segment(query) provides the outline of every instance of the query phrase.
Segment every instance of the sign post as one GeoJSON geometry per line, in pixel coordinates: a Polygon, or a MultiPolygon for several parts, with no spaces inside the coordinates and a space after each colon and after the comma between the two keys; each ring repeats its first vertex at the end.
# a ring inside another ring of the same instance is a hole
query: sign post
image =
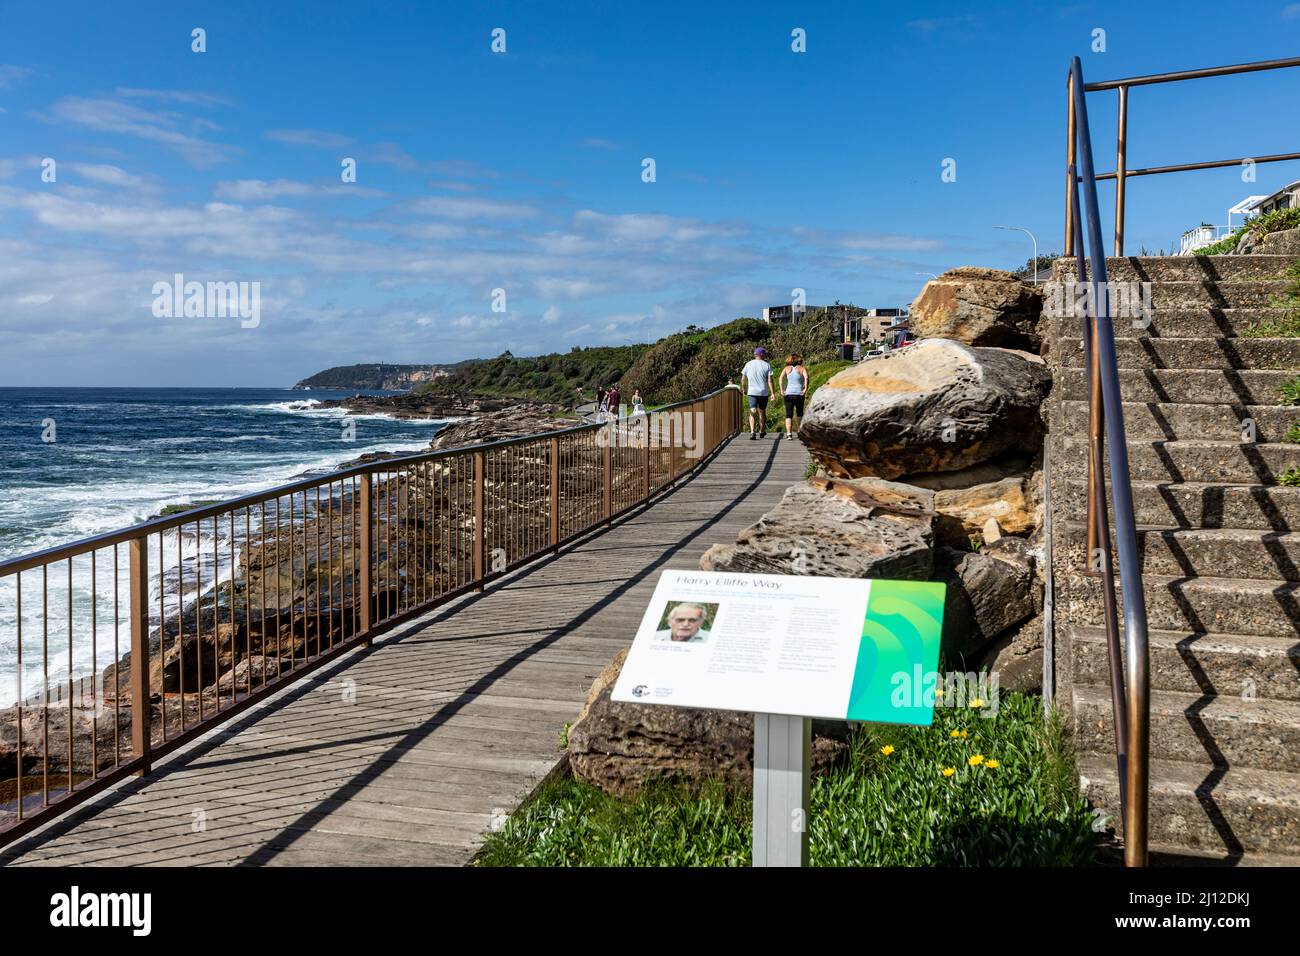
{"type": "Polygon", "coordinates": [[[946,590],[942,583],[672,570],[663,571],[611,695],[616,702],[727,710],[754,713],[753,788],[753,865],[758,866],[807,866],[812,718],[928,726],[932,723],[942,620],[946,590]]]}
{"type": "Polygon", "coordinates": [[[753,812],[753,866],[806,866],[808,862],[807,811],[810,795],[811,718],[771,714],[754,714],[753,812]]]}

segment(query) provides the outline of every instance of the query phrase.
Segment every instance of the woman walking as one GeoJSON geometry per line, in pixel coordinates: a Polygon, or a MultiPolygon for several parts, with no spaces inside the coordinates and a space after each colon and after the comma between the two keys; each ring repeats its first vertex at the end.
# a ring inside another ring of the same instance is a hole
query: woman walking
{"type": "Polygon", "coordinates": [[[808,374],[800,355],[796,353],[788,355],[785,366],[780,374],[779,385],[782,391],[784,407],[786,439],[793,439],[798,426],[798,420],[803,416],[805,399],[808,382],[808,374]]]}

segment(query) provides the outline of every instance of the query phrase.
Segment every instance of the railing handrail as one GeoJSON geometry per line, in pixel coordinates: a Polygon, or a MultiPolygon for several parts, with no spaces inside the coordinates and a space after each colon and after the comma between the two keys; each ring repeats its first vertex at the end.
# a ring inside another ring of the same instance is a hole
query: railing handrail
{"type": "Polygon", "coordinates": [[[1216,67],[1152,74],[1091,83],[1084,85],[1084,91],[1089,92],[1116,89],[1122,86],[1136,86],[1228,75],[1240,74],[1300,66],[1300,56],[1216,67]]]}
{"type": "Polygon", "coordinates": [[[0,579],[12,587],[15,616],[15,704],[0,711],[17,739],[14,810],[0,804],[0,846],[10,842],[131,774],[148,775],[153,762],[344,654],[550,553],[643,506],[712,459],[740,428],[739,389],[729,386],[638,414],[497,441],[382,459],[12,559],[0,565],[0,579]],[[66,685],[69,720],[65,753],[50,750],[51,686],[66,685]],[[88,682],[76,670],[76,647],[89,652],[89,696],[76,694],[88,682]],[[30,681],[22,650],[28,637],[34,646],[30,681]],[[58,567],[58,597],[52,607],[49,568],[58,567]],[[59,666],[64,673],[50,674],[52,635],[59,666]],[[35,720],[31,744],[24,743],[24,721],[35,720]],[[193,529],[193,550],[184,549],[185,528],[193,529]],[[75,569],[90,575],[73,589],[75,569]],[[37,600],[24,603],[24,582],[37,600]],[[114,668],[112,687],[99,676],[114,668]],[[164,555],[174,545],[175,565],[164,555]],[[73,707],[84,711],[73,726],[73,707]]]}
{"type": "MultiPolygon", "coordinates": [[[[618,423],[635,421],[631,417],[621,419],[585,424],[494,441],[392,457],[336,470],[235,498],[208,504],[171,515],[153,518],[139,523],[0,561],[0,578],[94,550],[125,543],[144,535],[161,532],[314,488],[361,476],[474,452],[486,452],[525,443],[609,427],[618,423]]],[[[658,414],[714,397],[729,386],[725,386],[697,398],[657,407],[646,415],[658,414]]]]}
{"type": "MultiPolygon", "coordinates": [[[[1071,166],[1067,171],[1073,190],[1072,205],[1077,204],[1080,186],[1087,220],[1087,243],[1090,253],[1091,307],[1088,312],[1093,326],[1092,373],[1099,381],[1115,516],[1115,543],[1119,558],[1126,643],[1124,648],[1126,678],[1127,762],[1120,785],[1124,793],[1125,860],[1128,865],[1145,866],[1147,857],[1149,693],[1147,616],[1136,538],[1136,529],[1114,333],[1108,298],[1106,257],[1102,251],[1102,234],[1081,61],[1075,56],[1070,67],[1070,85],[1074,114],[1070,132],[1077,138],[1078,177],[1071,166]]],[[[1114,599],[1114,578],[1108,548],[1102,558],[1103,586],[1114,599]]],[[[1105,475],[1103,462],[1093,460],[1088,479],[1100,487],[1100,497],[1104,501],[1105,475]]],[[[1078,256],[1082,265],[1084,238],[1081,228],[1078,256]]],[[[1093,511],[1093,497],[1090,493],[1089,510],[1093,511]]],[[[1104,523],[1104,514],[1093,517],[1104,523]]]]}
{"type": "MultiPolygon", "coordinates": [[[[1112,180],[1116,181],[1116,210],[1114,244],[1114,256],[1123,256],[1124,241],[1126,181],[1133,177],[1228,167],[1251,161],[1254,165],[1300,160],[1300,152],[1295,152],[1142,168],[1131,170],[1127,169],[1127,134],[1128,94],[1131,87],[1289,68],[1300,67],[1300,56],[1224,66],[1124,78],[1080,85],[1078,90],[1071,89],[1068,99],[1069,144],[1067,151],[1067,166],[1074,162],[1073,135],[1077,104],[1084,101],[1083,94],[1114,89],[1118,94],[1118,125],[1116,143],[1116,167],[1114,171],[1094,175],[1094,181],[1112,180]]],[[[1074,231],[1072,227],[1070,202],[1067,194],[1064,251],[1065,256],[1073,255],[1074,231]]]]}

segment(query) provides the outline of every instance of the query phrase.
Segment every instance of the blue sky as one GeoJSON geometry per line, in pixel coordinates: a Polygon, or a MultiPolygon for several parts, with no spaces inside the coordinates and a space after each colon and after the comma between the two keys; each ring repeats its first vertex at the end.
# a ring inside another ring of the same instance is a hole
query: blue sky
{"type": "MultiPolygon", "coordinates": [[[[425,362],[651,340],[691,323],[710,325],[784,301],[800,286],[813,304],[839,300],[866,306],[907,304],[930,273],[961,265],[1018,266],[1030,254],[1028,237],[991,228],[998,223],[1031,228],[1045,253],[1061,248],[1065,73],[1070,56],[1081,55],[1088,80],[1297,55],[1300,50],[1300,3],[598,3],[272,3],[225,0],[219,3],[0,3],[0,385],[286,385],[325,366],[366,361],[425,362]],[[188,280],[260,282],[261,318],[255,329],[228,318],[155,318],[152,287],[179,272],[188,280]],[[340,182],[343,159],[356,160],[357,182],[340,182]],[[193,28],[206,30],[206,53],[191,51],[193,28]],[[806,30],[806,53],[791,51],[793,29],[806,30]],[[493,29],[505,29],[506,53],[491,51],[493,29]],[[41,181],[44,158],[57,161],[55,182],[41,181]],[[641,181],[644,158],[654,158],[656,182],[641,181]],[[940,177],[947,158],[956,160],[956,182],[940,177]],[[1094,29],[1105,30],[1105,52],[1092,51],[1094,29]],[[491,309],[496,288],[505,290],[505,312],[491,309]]],[[[1300,69],[1137,89],[1131,94],[1130,165],[1139,166],[1294,151],[1300,69]]],[[[1220,223],[1232,202],[1300,177],[1300,163],[1258,167],[1259,183],[1243,185],[1237,168],[1130,181],[1128,250],[1168,248],[1182,230],[1204,219],[1220,223]]],[[[1114,95],[1090,97],[1099,170],[1114,168],[1114,95]]],[[[1102,209],[1113,207],[1112,187],[1102,186],[1102,209]]]]}

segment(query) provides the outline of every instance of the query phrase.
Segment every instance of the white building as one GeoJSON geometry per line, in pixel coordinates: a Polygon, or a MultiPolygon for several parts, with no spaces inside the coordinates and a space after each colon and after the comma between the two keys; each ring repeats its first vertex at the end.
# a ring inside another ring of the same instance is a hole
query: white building
{"type": "Polygon", "coordinates": [[[1267,197],[1250,197],[1256,200],[1247,211],[1251,217],[1267,213],[1290,208],[1300,208],[1300,179],[1283,187],[1267,197]]]}

